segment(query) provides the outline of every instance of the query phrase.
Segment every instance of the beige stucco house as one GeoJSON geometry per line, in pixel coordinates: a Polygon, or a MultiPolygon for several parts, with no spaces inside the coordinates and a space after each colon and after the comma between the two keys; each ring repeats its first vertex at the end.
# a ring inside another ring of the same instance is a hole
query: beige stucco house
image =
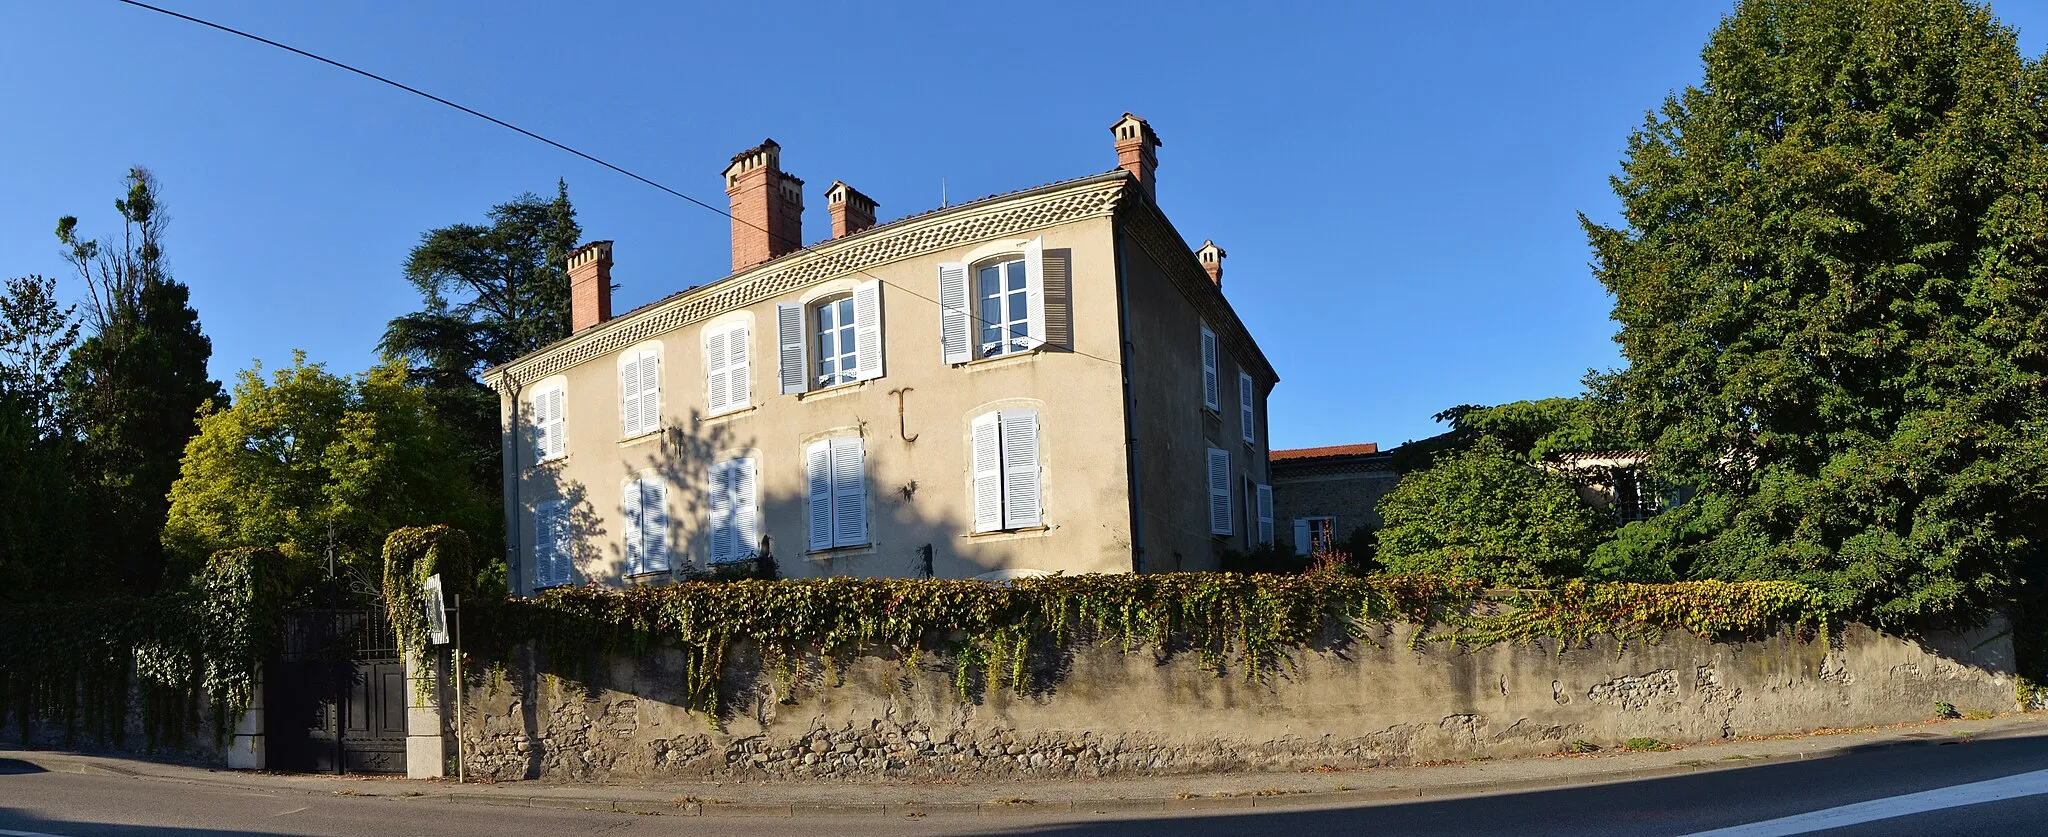
{"type": "Polygon", "coordinates": [[[826,241],[801,247],[803,181],[784,171],[772,140],[736,156],[724,173],[733,216],[733,273],[615,317],[610,313],[613,243],[597,241],[570,254],[574,334],[485,373],[502,397],[508,560],[516,592],[566,584],[659,582],[720,564],[770,558],[782,576],[916,576],[1004,578],[1035,574],[1215,569],[1220,552],[1273,539],[1265,402],[1278,377],[1221,292],[1223,250],[1208,242],[1191,249],[1154,201],[1157,135],[1129,113],[1112,125],[1118,169],[874,224],[876,202],[839,181],[824,193],[834,228],[826,241]]]}

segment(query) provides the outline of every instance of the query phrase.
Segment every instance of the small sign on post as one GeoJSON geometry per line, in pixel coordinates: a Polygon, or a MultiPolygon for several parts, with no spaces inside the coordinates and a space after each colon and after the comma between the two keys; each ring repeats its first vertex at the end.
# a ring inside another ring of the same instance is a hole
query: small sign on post
{"type": "Polygon", "coordinates": [[[435,645],[444,645],[450,642],[447,614],[441,580],[437,573],[428,577],[425,582],[423,596],[431,643],[435,645]]]}

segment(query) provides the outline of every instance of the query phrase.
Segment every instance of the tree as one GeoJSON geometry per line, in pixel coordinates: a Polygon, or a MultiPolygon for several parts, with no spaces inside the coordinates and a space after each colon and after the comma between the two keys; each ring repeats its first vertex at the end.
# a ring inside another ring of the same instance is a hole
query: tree
{"type": "Polygon", "coordinates": [[[2048,532],[2048,207],[2048,153],[2044,153],[2048,89],[2041,61],[2021,58],[2013,34],[1984,7],[1959,0],[1746,0],[1716,29],[1704,51],[1705,79],[1668,99],[1632,136],[1616,189],[1626,225],[1615,229],[1586,221],[1598,277],[1612,295],[1626,367],[1611,380],[1633,429],[1655,442],[1656,460],[1674,479],[1706,490],[1671,537],[1695,577],[1800,579],[1887,624],[1951,614],[2000,602],[2048,532]]]}
{"type": "Polygon", "coordinates": [[[1379,561],[1388,572],[1440,574],[1474,578],[1496,585],[1534,587],[1584,575],[1588,556],[1603,534],[1601,520],[1563,476],[1517,459],[1492,437],[1482,437],[1469,448],[1441,455],[1432,467],[1406,475],[1378,504],[1383,524],[1377,533],[1379,561]]]}
{"type": "Polygon", "coordinates": [[[167,221],[156,180],[148,170],[136,166],[126,177],[127,194],[114,203],[124,222],[119,242],[79,238],[75,216],[59,219],[57,235],[87,291],[88,338],[72,352],[65,380],[69,407],[77,421],[80,446],[77,458],[92,514],[93,550],[131,592],[148,593],[161,582],[164,563],[159,537],[185,441],[195,433],[197,410],[220,397],[220,385],[206,376],[211,347],[189,302],[189,289],[169,276],[162,243],[167,221]]]}
{"type": "Polygon", "coordinates": [[[408,382],[405,365],[394,360],[353,379],[334,375],[298,354],[290,368],[278,370],[266,382],[259,367],[240,374],[231,406],[204,413],[185,453],[180,477],[170,491],[170,510],[162,541],[181,568],[195,568],[217,550],[238,547],[274,548],[285,555],[294,576],[303,582],[322,576],[331,549],[338,577],[367,598],[376,595],[380,550],[387,534],[403,526],[445,524],[467,529],[490,528],[489,514],[463,474],[460,460],[446,441],[420,386],[408,382]]]}
{"type": "Polygon", "coordinates": [[[77,497],[70,464],[75,444],[67,428],[62,385],[63,360],[78,340],[78,326],[69,308],[57,304],[55,281],[38,276],[9,279],[0,295],[0,498],[7,498],[0,506],[0,597],[27,597],[99,583],[81,560],[74,534],[80,530],[77,497]]]}
{"type": "Polygon", "coordinates": [[[10,278],[0,292],[0,390],[18,398],[31,413],[31,421],[39,435],[54,436],[62,433],[63,376],[66,357],[78,342],[79,326],[73,315],[74,308],[58,304],[56,281],[40,276],[10,278]]]}

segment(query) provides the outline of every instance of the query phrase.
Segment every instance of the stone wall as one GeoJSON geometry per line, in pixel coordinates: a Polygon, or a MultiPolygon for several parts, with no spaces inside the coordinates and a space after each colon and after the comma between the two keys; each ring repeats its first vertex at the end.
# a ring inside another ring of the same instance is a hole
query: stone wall
{"type": "Polygon", "coordinates": [[[1411,650],[1402,626],[1366,643],[1297,654],[1290,671],[1263,684],[1203,671],[1192,656],[1084,647],[1050,663],[1045,688],[1029,697],[996,691],[963,703],[952,681],[950,661],[929,659],[913,669],[873,655],[852,660],[838,673],[810,678],[785,695],[772,674],[729,675],[732,710],[718,723],[673,704],[683,674],[672,651],[616,660],[575,680],[553,677],[536,654],[520,660],[501,678],[481,678],[470,687],[462,735],[469,775],[493,779],[709,776],[779,779],[811,777],[1092,776],[1233,769],[1295,770],[1323,765],[1354,767],[1549,753],[1579,739],[1609,748],[1636,736],[1677,743],[1924,720],[1941,700],[1965,711],[2007,712],[2016,710],[2010,639],[1994,631],[1912,640],[1852,625],[1823,644],[1780,634],[1751,641],[1713,643],[1680,632],[1652,645],[1595,644],[1559,652],[1553,644],[1467,649],[1434,644],[1411,650]]]}

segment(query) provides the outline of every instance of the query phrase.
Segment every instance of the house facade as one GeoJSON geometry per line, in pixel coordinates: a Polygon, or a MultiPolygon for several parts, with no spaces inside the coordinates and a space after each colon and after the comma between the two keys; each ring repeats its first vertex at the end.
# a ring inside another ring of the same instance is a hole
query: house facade
{"type": "Polygon", "coordinates": [[[593,242],[570,254],[573,335],[485,374],[501,397],[508,562],[516,592],[580,583],[656,583],[725,564],[769,559],[784,577],[839,575],[1007,578],[1031,574],[1214,569],[1220,552],[1274,539],[1264,405],[1278,378],[1221,292],[1223,250],[1208,242],[1191,249],[1155,204],[1157,137],[1143,120],[1127,114],[1112,126],[1118,169],[947,207],[876,226],[876,201],[838,181],[824,192],[833,225],[828,240],[802,247],[803,181],[781,169],[780,148],[771,141],[736,155],[724,174],[733,217],[732,274],[613,317],[613,243],[593,242]]]}
{"type": "Polygon", "coordinates": [[[1308,554],[1327,545],[1345,545],[1360,530],[1377,530],[1382,526],[1377,503],[1400,481],[1401,474],[1395,469],[1391,452],[1381,452],[1375,442],[1358,444],[1279,450],[1270,453],[1270,472],[1276,512],[1282,535],[1298,554],[1308,554]]]}

